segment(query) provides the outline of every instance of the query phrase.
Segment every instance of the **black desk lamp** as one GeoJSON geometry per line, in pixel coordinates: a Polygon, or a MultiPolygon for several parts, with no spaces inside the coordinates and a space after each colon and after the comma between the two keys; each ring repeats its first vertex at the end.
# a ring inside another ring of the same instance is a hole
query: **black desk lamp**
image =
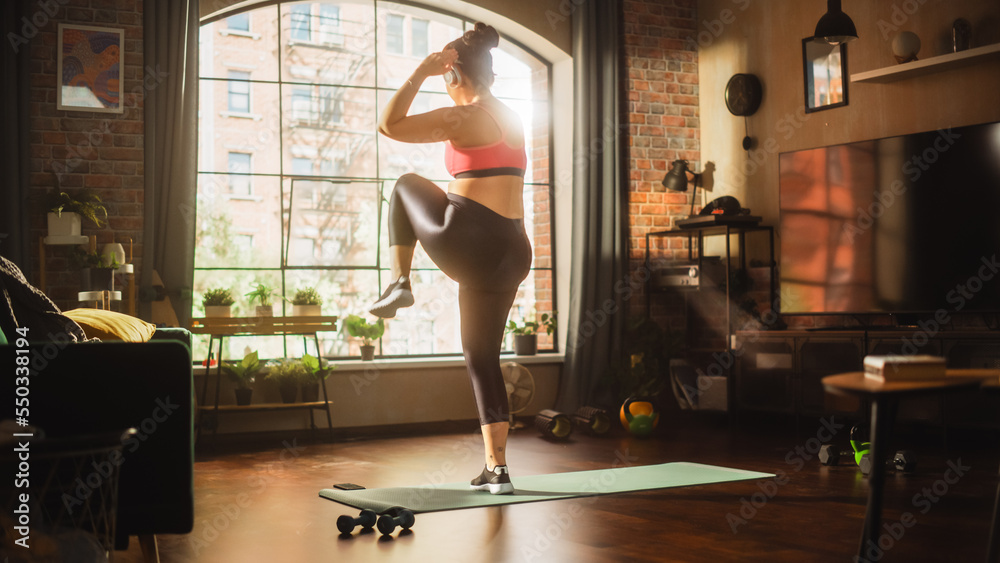
{"type": "Polygon", "coordinates": [[[689,171],[687,160],[676,160],[672,163],[672,167],[661,183],[668,190],[680,192],[686,192],[688,183],[687,174],[690,173],[693,177],[694,188],[691,201],[691,210],[689,216],[694,216],[695,197],[697,193],[697,188],[702,175],[689,171]]]}

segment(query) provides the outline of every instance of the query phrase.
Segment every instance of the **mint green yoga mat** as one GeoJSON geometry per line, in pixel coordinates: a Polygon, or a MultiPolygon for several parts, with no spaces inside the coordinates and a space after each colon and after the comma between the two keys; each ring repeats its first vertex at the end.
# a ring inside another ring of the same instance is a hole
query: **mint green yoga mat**
{"type": "Polygon", "coordinates": [[[484,492],[470,490],[468,482],[417,486],[354,490],[324,489],[319,492],[320,497],[363,510],[367,509],[380,513],[397,506],[419,513],[573,498],[648,490],[770,478],[773,474],[684,462],[674,462],[665,464],[539,475],[511,476],[515,491],[512,495],[494,495],[484,492]]]}

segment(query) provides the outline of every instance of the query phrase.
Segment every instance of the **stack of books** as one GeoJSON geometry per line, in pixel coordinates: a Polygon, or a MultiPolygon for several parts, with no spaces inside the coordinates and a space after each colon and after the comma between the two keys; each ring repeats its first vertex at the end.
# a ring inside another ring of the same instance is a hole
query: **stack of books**
{"type": "Polygon", "coordinates": [[[923,381],[944,378],[946,374],[946,367],[945,358],[931,355],[869,355],[864,358],[864,370],[866,377],[885,382],[902,381],[923,381]]]}

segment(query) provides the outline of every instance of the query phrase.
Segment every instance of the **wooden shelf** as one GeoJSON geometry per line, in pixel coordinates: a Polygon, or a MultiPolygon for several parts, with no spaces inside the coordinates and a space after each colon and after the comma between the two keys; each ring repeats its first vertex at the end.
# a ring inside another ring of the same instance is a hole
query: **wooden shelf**
{"type": "Polygon", "coordinates": [[[317,332],[329,332],[337,330],[337,316],[317,316],[313,317],[303,316],[287,316],[285,317],[218,317],[196,318],[192,319],[192,324],[189,330],[195,334],[209,334],[217,336],[250,335],[302,334],[311,334],[317,332]]]}
{"type": "Polygon", "coordinates": [[[988,58],[1000,56],[1000,43],[973,48],[955,53],[950,53],[925,59],[869,71],[853,74],[851,76],[851,83],[863,82],[886,83],[962,67],[977,63],[988,58]]]}
{"type": "MultiPolygon", "coordinates": [[[[269,411],[290,410],[306,408],[317,408],[322,409],[327,407],[327,403],[323,401],[318,401],[314,402],[276,403],[266,403],[246,405],[219,405],[216,409],[220,412],[257,411],[269,411]]],[[[216,410],[215,406],[199,406],[198,410],[204,412],[212,412],[216,410]]]]}
{"type": "Polygon", "coordinates": [[[47,245],[80,245],[87,244],[91,241],[89,236],[81,235],[74,236],[72,235],[65,235],[61,236],[45,236],[43,239],[43,243],[47,245]]]}

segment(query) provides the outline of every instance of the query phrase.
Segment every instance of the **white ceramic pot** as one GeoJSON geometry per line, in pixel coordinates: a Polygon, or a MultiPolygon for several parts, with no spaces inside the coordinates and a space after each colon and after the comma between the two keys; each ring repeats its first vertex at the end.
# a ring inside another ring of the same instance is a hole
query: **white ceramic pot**
{"type": "Polygon", "coordinates": [[[64,212],[60,214],[49,212],[47,216],[48,232],[49,236],[80,236],[81,232],[82,222],[81,216],[77,213],[73,212],[64,212]]]}
{"type": "Polygon", "coordinates": [[[104,259],[108,264],[112,263],[112,260],[120,266],[126,264],[126,258],[125,251],[122,244],[118,243],[109,243],[104,245],[102,252],[104,259]]]}
{"type": "Polygon", "coordinates": [[[227,318],[231,317],[231,306],[205,306],[205,317],[220,317],[227,318]]]}

